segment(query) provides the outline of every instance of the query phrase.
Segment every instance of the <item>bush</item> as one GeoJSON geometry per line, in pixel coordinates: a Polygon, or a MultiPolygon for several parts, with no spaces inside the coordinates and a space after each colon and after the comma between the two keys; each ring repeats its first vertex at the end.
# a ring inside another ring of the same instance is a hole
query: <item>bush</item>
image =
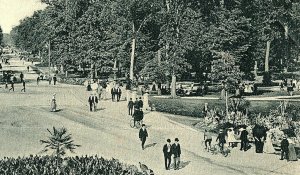
{"type": "Polygon", "coordinates": [[[264,72],[263,75],[263,80],[262,81],[264,85],[271,85],[272,83],[272,78],[270,72],[264,72]]]}
{"type": "Polygon", "coordinates": [[[216,100],[198,100],[176,99],[172,99],[150,98],[150,103],[155,106],[156,111],[169,113],[171,114],[189,116],[202,118],[205,116],[203,112],[204,104],[208,103],[209,108],[218,107],[223,109],[224,111],[225,107],[224,101],[216,100]]]}
{"type": "Polygon", "coordinates": [[[59,163],[59,169],[54,166],[56,160],[54,156],[31,156],[30,157],[6,158],[0,160],[0,174],[37,174],[41,175],[52,174],[116,174],[120,175],[123,174],[127,174],[131,172],[136,175],[141,175],[142,173],[138,171],[137,167],[132,165],[127,165],[118,161],[117,159],[112,158],[112,160],[108,160],[101,157],[95,156],[85,156],[77,157],[79,156],[71,157],[60,158],[59,163]]]}

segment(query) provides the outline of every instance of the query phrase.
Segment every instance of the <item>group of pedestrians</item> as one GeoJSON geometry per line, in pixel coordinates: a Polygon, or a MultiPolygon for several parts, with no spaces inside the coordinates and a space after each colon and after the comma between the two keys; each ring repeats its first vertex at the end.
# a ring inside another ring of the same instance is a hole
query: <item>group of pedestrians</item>
{"type": "MultiPolygon", "coordinates": [[[[3,79],[7,79],[5,81],[5,87],[3,88],[8,89],[9,92],[13,91],[14,93],[15,89],[15,82],[17,82],[17,79],[15,75],[13,75],[11,76],[6,74],[4,77],[6,77],[3,79]],[[8,86],[8,81],[10,84],[10,89],[8,86]]],[[[24,77],[24,75],[21,71],[20,75],[20,79],[22,86],[21,92],[26,92],[26,83],[24,77]]]]}
{"type": "Polygon", "coordinates": [[[142,97],[139,97],[139,100],[137,97],[134,102],[131,97],[130,99],[129,99],[127,107],[128,107],[128,115],[134,116],[133,115],[133,109],[134,111],[134,112],[139,111],[143,109],[143,102],[142,97]]]}
{"type": "Polygon", "coordinates": [[[90,112],[94,111],[95,112],[96,111],[99,100],[97,95],[95,93],[91,93],[88,99],[89,106],[90,108],[90,112]]]}
{"type": "Polygon", "coordinates": [[[112,88],[111,89],[112,102],[113,101],[117,100],[115,101],[119,102],[120,101],[122,93],[122,91],[120,87],[121,86],[115,86],[112,88]]]}
{"type": "MultiPolygon", "coordinates": [[[[245,127],[240,128],[237,135],[235,134],[233,126],[227,129],[227,133],[222,129],[220,129],[216,139],[217,144],[220,148],[220,152],[224,150],[224,144],[227,143],[229,147],[234,147],[240,141],[240,151],[246,151],[251,148],[249,137],[250,137],[249,133],[245,127]]],[[[253,142],[255,146],[255,153],[262,153],[275,154],[275,151],[272,140],[273,136],[272,132],[264,127],[256,124],[252,130],[253,142]]],[[[281,159],[279,160],[297,161],[297,155],[295,149],[295,141],[291,138],[287,139],[287,135],[283,135],[282,140],[280,144],[281,152],[281,159]]],[[[204,138],[205,148],[208,152],[211,150],[212,134],[206,130],[205,130],[204,134],[204,138]]]]}
{"type": "Polygon", "coordinates": [[[165,168],[166,170],[170,170],[171,160],[172,155],[173,155],[174,169],[175,170],[179,170],[180,163],[181,147],[180,149],[179,139],[177,138],[175,138],[175,141],[172,145],[170,139],[167,139],[167,143],[163,146],[163,152],[165,163],[165,168]]]}

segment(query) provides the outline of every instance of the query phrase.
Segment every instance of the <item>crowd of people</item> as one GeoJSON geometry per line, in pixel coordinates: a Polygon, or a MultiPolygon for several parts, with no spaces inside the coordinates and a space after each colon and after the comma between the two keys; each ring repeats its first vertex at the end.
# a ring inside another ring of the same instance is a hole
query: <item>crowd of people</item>
{"type": "MultiPolygon", "coordinates": [[[[252,119],[248,116],[241,112],[231,113],[227,116],[223,113],[225,112],[215,109],[211,109],[213,110],[207,111],[204,119],[204,123],[212,128],[216,128],[219,126],[229,126],[229,127],[221,129],[218,134],[216,142],[218,142],[219,146],[224,150],[224,144],[227,143],[229,147],[234,147],[240,142],[240,151],[247,151],[252,146],[248,143],[254,143],[256,153],[266,153],[271,154],[275,153],[274,145],[275,146],[279,147],[282,154],[281,159],[285,158],[292,161],[297,160],[297,155],[295,147],[299,147],[300,134],[299,129],[297,129],[300,125],[300,123],[296,121],[292,121],[292,119],[288,117],[283,117],[278,110],[271,111],[269,115],[258,115],[252,119]]],[[[210,150],[211,146],[212,139],[210,135],[207,131],[204,134],[205,146],[208,151],[210,150]]],[[[208,107],[205,105],[204,109],[208,107]]]]}
{"type": "Polygon", "coordinates": [[[115,159],[109,160],[97,156],[66,157],[57,161],[56,157],[50,156],[32,156],[27,157],[10,158],[6,157],[0,160],[0,174],[7,175],[11,174],[18,175],[30,174],[47,175],[81,175],[85,174],[94,175],[98,174],[105,175],[137,175],[142,174],[137,167],[131,165],[127,165],[122,163],[115,159]]]}

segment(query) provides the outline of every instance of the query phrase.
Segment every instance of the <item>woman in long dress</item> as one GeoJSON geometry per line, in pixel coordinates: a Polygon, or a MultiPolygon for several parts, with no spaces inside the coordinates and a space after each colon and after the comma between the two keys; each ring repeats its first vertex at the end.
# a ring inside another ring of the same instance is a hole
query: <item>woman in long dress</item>
{"type": "Polygon", "coordinates": [[[228,146],[231,147],[229,146],[234,147],[234,143],[236,142],[234,131],[234,128],[228,128],[227,134],[227,138],[228,146]]]}
{"type": "Polygon", "coordinates": [[[288,156],[289,154],[288,158],[289,156],[288,160],[291,161],[297,161],[297,155],[295,149],[295,143],[293,139],[291,138],[288,139],[289,142],[289,146],[288,147],[289,151],[288,156]]]}
{"type": "Polygon", "coordinates": [[[270,154],[274,154],[275,152],[275,150],[273,146],[272,139],[272,133],[269,131],[267,131],[266,134],[266,138],[264,148],[264,152],[270,154]]]}
{"type": "Polygon", "coordinates": [[[54,92],[51,102],[51,112],[55,112],[57,107],[56,103],[56,99],[55,98],[56,94],[54,92]]]}

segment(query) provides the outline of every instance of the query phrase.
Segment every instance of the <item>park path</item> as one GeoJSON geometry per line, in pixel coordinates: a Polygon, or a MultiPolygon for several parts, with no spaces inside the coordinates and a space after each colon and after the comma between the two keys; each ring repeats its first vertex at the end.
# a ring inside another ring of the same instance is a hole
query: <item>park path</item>
{"type": "Polygon", "coordinates": [[[237,149],[234,149],[229,157],[225,158],[220,155],[212,155],[204,150],[202,142],[203,133],[169,119],[165,114],[157,112],[146,112],[144,121],[147,126],[149,134],[146,144],[148,145],[146,149],[142,151],[138,137],[138,130],[130,127],[129,122],[131,117],[127,115],[126,101],[116,102],[112,102],[109,100],[102,100],[99,105],[100,110],[93,112],[88,112],[87,99],[89,94],[83,86],[78,86],[61,84],[48,86],[48,82],[44,81],[38,86],[33,82],[28,84],[26,93],[20,93],[21,86],[16,85],[16,91],[8,93],[6,90],[0,90],[0,98],[5,100],[0,100],[0,125],[1,129],[0,138],[4,141],[0,146],[0,156],[20,156],[38,153],[42,148],[38,141],[47,136],[46,128],[65,126],[71,132],[76,144],[83,145],[76,150],[76,155],[93,155],[97,154],[109,158],[114,157],[128,163],[137,165],[139,161],[147,165],[154,170],[155,174],[164,175],[201,175],[214,174],[212,175],[225,174],[238,175],[271,174],[298,175],[300,171],[298,162],[291,162],[279,161],[279,156],[264,154],[255,154],[252,149],[247,152],[241,152],[237,149]],[[167,138],[174,140],[175,136],[179,138],[182,149],[182,161],[183,168],[177,171],[172,170],[168,171],[164,170],[162,148],[167,138]],[[61,111],[53,113],[49,112],[49,106],[51,97],[53,93],[57,93],[57,99],[58,107],[61,111]]]}

